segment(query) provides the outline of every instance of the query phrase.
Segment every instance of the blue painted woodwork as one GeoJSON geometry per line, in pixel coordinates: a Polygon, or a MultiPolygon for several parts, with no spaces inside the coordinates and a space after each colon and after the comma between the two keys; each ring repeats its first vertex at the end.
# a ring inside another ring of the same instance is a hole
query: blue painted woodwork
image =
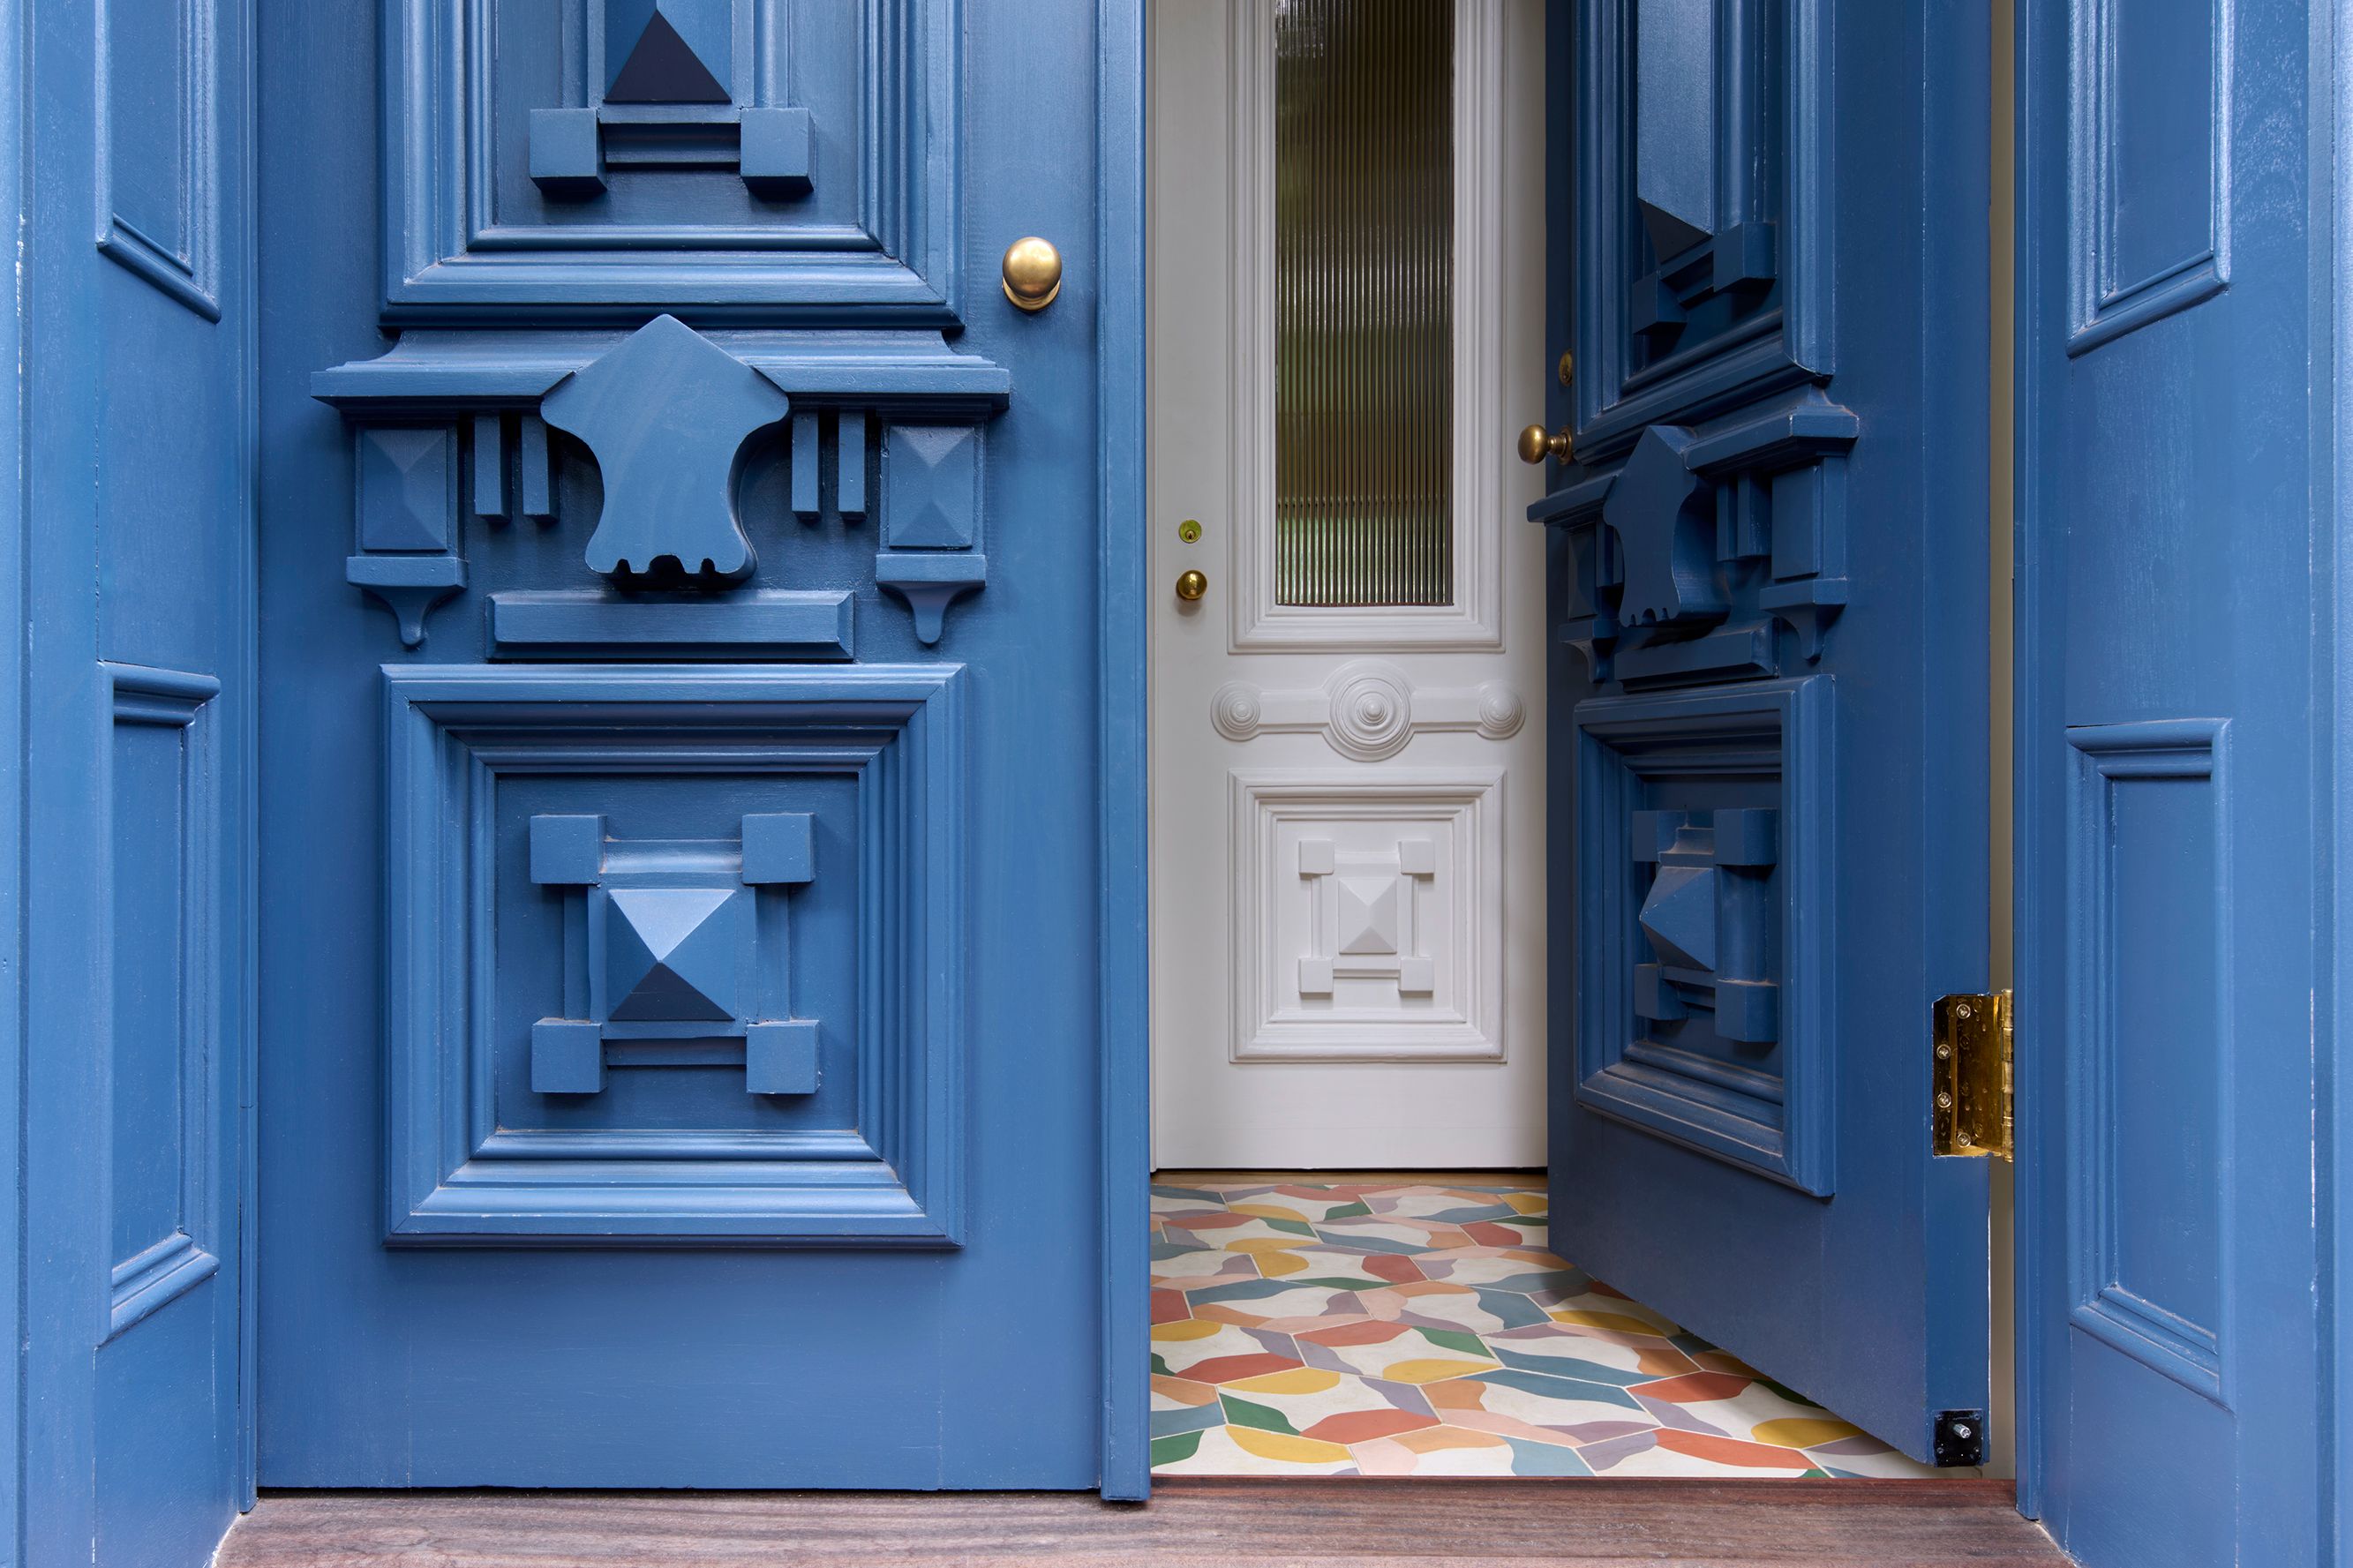
{"type": "Polygon", "coordinates": [[[1986,985],[1984,444],[1985,259],[1986,37],[1949,7],[1881,0],[1561,0],[1549,27],[1552,145],[1577,151],[1550,165],[1555,245],[1549,331],[1577,357],[1555,419],[1575,425],[1577,461],[1530,514],[1547,524],[1552,659],[1553,1203],[1562,1249],[1584,1267],[1920,1458],[1932,1455],[1940,1414],[1988,1409],[1986,1185],[1983,1166],[1930,1157],[1926,1031],[1934,996],[1986,985]]]}
{"type": "Polygon", "coordinates": [[[1576,706],[1576,827],[1579,864],[1615,868],[1581,890],[1584,939],[1577,952],[1574,1079],[1578,1105],[1824,1198],[1835,1191],[1835,1058],[1824,1024],[1836,977],[1831,944],[1804,942],[1829,904],[1836,827],[1829,789],[1835,694],[1826,676],[1735,684],[1709,689],[1590,698],[1576,706]]]}
{"type": "Polygon", "coordinates": [[[1130,0],[1097,0],[1093,19],[1096,203],[1092,288],[1097,374],[1093,496],[1103,526],[1096,565],[1095,766],[1099,793],[1095,826],[1097,996],[1092,1020],[1097,1039],[1099,1135],[1094,1167],[1099,1200],[1101,1369],[1096,1387],[1102,1417],[1099,1486],[1106,1500],[1143,1500],[1149,1490],[1149,1106],[1147,893],[1148,782],[1146,728],[1134,719],[1147,710],[1149,567],[1145,529],[1116,527],[1116,519],[1145,516],[1145,352],[1146,343],[1145,8],[1130,0]]]}
{"type": "Polygon", "coordinates": [[[848,591],[757,590],[718,600],[703,595],[621,595],[610,591],[521,590],[489,595],[491,654],[496,658],[638,658],[665,655],[697,658],[738,658],[753,659],[848,658],[852,655],[855,599],[848,591]]]}
{"type": "Polygon", "coordinates": [[[754,555],[735,513],[734,493],[741,447],[753,433],[785,418],[790,401],[771,382],[670,315],[653,321],[558,385],[541,401],[541,417],[552,427],[580,437],[595,454],[605,493],[586,556],[592,571],[613,576],[649,575],[665,560],[691,576],[709,573],[730,579],[749,574],[754,555]]]}
{"type": "Polygon", "coordinates": [[[2018,942],[2021,1500],[2065,1548],[2093,1568],[2346,1561],[2353,1489],[2344,1277],[2348,1191],[2348,824],[2345,616],[2348,359],[2343,321],[2353,179],[2341,164],[2349,110],[2339,7],[2091,2],[2070,9],[2019,5],[2015,857],[2018,942]]]}
{"type": "Polygon", "coordinates": [[[661,1241],[954,1243],[960,1226],[965,928],[960,672],[955,665],[783,670],[682,666],[512,668],[417,665],[386,668],[387,975],[409,977],[386,998],[385,1227],[396,1243],[661,1241]],[[678,1075],[688,1045],[695,1066],[744,1066],[747,1029],[801,1019],[822,1026],[789,1034],[825,1064],[822,1090],[800,1105],[723,1100],[706,1074],[678,1075]],[[620,1040],[647,1042],[631,1064],[663,1069],[602,1110],[544,1103],[546,1094],[612,1096],[620,1040]]]}
{"type": "Polygon", "coordinates": [[[12,828],[1,836],[0,1163],[9,1173],[0,1229],[8,1398],[0,1459],[0,1555],[11,1563],[202,1564],[251,1491],[249,1341],[253,963],[251,928],[255,736],[254,361],[251,12],[232,0],[103,3],[0,9],[0,78],[12,110],[0,132],[0,197],[16,232],[10,305],[0,310],[10,363],[0,557],[10,628],[0,705],[0,800],[12,828]]]}
{"type": "Polygon", "coordinates": [[[358,516],[358,544],[363,551],[441,552],[449,548],[456,479],[455,441],[448,426],[375,426],[354,432],[356,469],[355,505],[358,516]]]}
{"type": "Polygon", "coordinates": [[[1633,98],[1636,189],[1645,229],[1654,253],[1663,260],[1709,238],[1718,226],[1718,60],[1741,58],[1721,51],[1715,0],[1639,0],[1633,14],[1633,54],[1636,71],[1633,98]]]}
{"type": "Polygon", "coordinates": [[[730,52],[733,23],[732,0],[601,0],[605,15],[604,50],[609,76],[604,92],[605,100],[621,102],[725,102],[729,100],[730,52]]]}
{"type": "Polygon", "coordinates": [[[812,117],[807,109],[795,107],[750,107],[739,111],[739,174],[746,187],[756,195],[772,200],[784,200],[806,195],[811,188],[815,135],[812,117]]]}
{"type": "Polygon", "coordinates": [[[944,634],[945,612],[954,603],[986,585],[987,557],[975,552],[879,552],[874,559],[876,584],[903,600],[911,613],[918,639],[926,646],[936,644],[944,634]]]}
{"type": "Polygon", "coordinates": [[[430,610],[465,587],[467,575],[465,560],[451,554],[358,554],[345,559],[345,580],[382,602],[393,614],[402,646],[413,649],[422,647],[426,637],[426,618],[430,610]]]}
{"type": "MultiPolygon", "coordinates": [[[[908,606],[924,647],[941,640],[947,607],[985,584],[987,561],[979,544],[980,422],[1008,405],[1011,378],[1002,367],[924,334],[699,332],[664,317],[634,333],[410,333],[383,356],[321,370],[311,380],[318,395],[353,416],[362,463],[360,554],[347,562],[346,577],[391,607],[405,647],[422,647],[427,616],[468,580],[449,501],[432,488],[453,434],[418,420],[464,408],[512,407],[521,432],[522,510],[542,522],[554,519],[556,452],[547,443],[546,405],[560,430],[586,417],[614,447],[619,485],[608,475],[592,548],[617,580],[633,587],[678,580],[681,552],[704,563],[738,548],[746,465],[772,474],[789,430],[789,502],[780,509],[771,490],[753,516],[858,521],[869,510],[870,426],[893,416],[922,416],[921,434],[939,463],[900,462],[905,494],[885,483],[886,517],[908,516],[919,535],[941,541],[934,558],[883,551],[871,558],[876,585],[908,606]],[[677,424],[659,437],[642,434],[630,410],[643,406],[677,424]],[[733,425],[713,422],[712,400],[733,407],[733,425]],[[713,373],[710,387],[695,381],[697,364],[713,373]],[[688,447],[702,449],[699,464],[682,461],[688,447]],[[400,525],[370,527],[378,512],[400,525]]],[[[625,657],[699,644],[707,656],[848,657],[848,595],[792,590],[739,593],[691,632],[662,596],[593,601],[561,589],[491,595],[494,638],[510,657],[538,644],[578,657],[625,657]],[[845,619],[827,627],[815,612],[838,604],[845,619]]],[[[502,459],[487,469],[476,460],[474,511],[484,518],[506,515],[502,459]]],[[[476,447],[503,446],[501,416],[476,413],[476,447]]]]}
{"type": "Polygon", "coordinates": [[[888,429],[884,449],[888,505],[883,523],[883,539],[891,549],[966,549],[976,543],[980,437],[976,427],[894,425],[888,429]]]}
{"type": "Polygon", "coordinates": [[[961,225],[969,84],[961,55],[974,29],[962,0],[872,0],[818,5],[786,0],[545,0],[500,6],[480,0],[386,0],[378,82],[360,100],[384,103],[383,300],[390,317],[406,322],[631,322],[665,309],[698,325],[723,318],[758,325],[958,324],[965,308],[961,225]]]}
{"type": "Polygon", "coordinates": [[[267,701],[261,931],[267,962],[261,1470],[279,1483],[1098,1487],[1129,1496],[1143,1488],[1142,1041],[1141,533],[1107,521],[1141,515],[1141,298],[1140,17],[1132,3],[799,5],[744,4],[732,7],[727,105],[600,104],[607,7],[394,5],[376,39],[365,0],[263,0],[272,39],[264,176],[279,296],[263,384],[267,701]],[[607,581],[587,558],[600,525],[675,531],[715,511],[624,505],[616,463],[665,484],[712,451],[747,570],[699,589],[607,581]],[[446,544],[392,551],[343,531],[357,445],[376,429],[444,428],[455,452],[494,425],[499,463],[459,471],[432,517],[446,544]],[[689,398],[723,376],[775,389],[770,428],[649,438],[662,400],[589,424],[565,407],[660,316],[689,398]],[[653,115],[806,109],[812,179],[783,201],[750,190],[714,121],[653,115]],[[1055,235],[1072,264],[1061,299],[1037,318],[957,290],[960,262],[1029,231],[1055,235]],[[461,566],[422,652],[336,570],[352,556],[461,566]],[[533,110],[595,109],[603,195],[554,203],[529,178],[533,110]],[[921,541],[893,544],[893,429],[944,445],[939,475],[899,506],[921,541]],[[914,556],[920,589],[1004,585],[919,628],[877,556],[914,556]],[[383,136],[317,132],[380,100],[383,136]],[[1039,1223],[1078,1242],[1041,1257],[1039,1223]],[[388,271],[347,237],[376,231],[388,271]],[[1037,179],[1043,147],[1071,177],[1037,179]]]}

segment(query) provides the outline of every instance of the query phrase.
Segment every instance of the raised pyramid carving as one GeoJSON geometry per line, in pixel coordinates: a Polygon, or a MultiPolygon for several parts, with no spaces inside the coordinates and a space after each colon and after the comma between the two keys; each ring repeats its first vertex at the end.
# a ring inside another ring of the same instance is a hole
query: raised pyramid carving
{"type": "Polygon", "coordinates": [[[727,86],[732,22],[730,0],[607,0],[606,56],[611,73],[605,95],[607,101],[635,103],[725,103],[733,97],[727,86]]]}

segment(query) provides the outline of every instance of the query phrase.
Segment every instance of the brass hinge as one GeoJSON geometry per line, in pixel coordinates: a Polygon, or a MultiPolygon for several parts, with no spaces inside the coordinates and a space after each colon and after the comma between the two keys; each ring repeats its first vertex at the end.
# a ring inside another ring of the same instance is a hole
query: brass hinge
{"type": "Polygon", "coordinates": [[[2012,1158],[2012,1080],[2013,1038],[2010,993],[1948,994],[1936,1000],[1933,1014],[1932,1119],[1934,1152],[1940,1156],[2012,1158]]]}

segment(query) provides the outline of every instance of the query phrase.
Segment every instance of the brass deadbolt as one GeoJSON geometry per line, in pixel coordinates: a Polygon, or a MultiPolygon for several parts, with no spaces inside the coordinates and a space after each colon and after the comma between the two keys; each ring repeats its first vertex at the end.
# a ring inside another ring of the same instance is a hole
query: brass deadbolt
{"type": "Polygon", "coordinates": [[[1200,600],[1206,594],[1208,584],[1206,575],[1198,569],[1187,569],[1176,578],[1175,591],[1178,599],[1189,603],[1200,600]]]}
{"type": "Polygon", "coordinates": [[[1047,240],[1034,236],[1018,238],[1006,250],[1002,263],[1002,287],[1007,299],[1022,310],[1034,312],[1044,309],[1057,298],[1062,279],[1062,263],[1057,248],[1047,240]]]}
{"type": "Polygon", "coordinates": [[[1559,382],[1565,388],[1572,383],[1574,367],[1574,353],[1565,351],[1560,356],[1557,364],[1557,374],[1559,382]]]}
{"type": "Polygon", "coordinates": [[[1517,454],[1523,461],[1531,464],[1539,464],[1548,457],[1566,464],[1571,458],[1573,447],[1571,434],[1567,429],[1548,433],[1541,424],[1533,424],[1523,429],[1517,439],[1517,454]]]}
{"type": "Polygon", "coordinates": [[[1202,526],[1198,520],[1187,519],[1180,522],[1177,531],[1178,536],[1183,542],[1189,543],[1198,542],[1202,535],[1202,526]]]}

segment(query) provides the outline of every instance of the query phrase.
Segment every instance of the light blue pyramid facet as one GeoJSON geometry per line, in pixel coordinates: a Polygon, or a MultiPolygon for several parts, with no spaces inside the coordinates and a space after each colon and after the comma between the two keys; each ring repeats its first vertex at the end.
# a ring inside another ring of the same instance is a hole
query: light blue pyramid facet
{"type": "Polygon", "coordinates": [[[733,1018],[746,925],[743,895],[725,889],[627,889],[611,890],[606,936],[608,1017],[624,1020],[722,1021],[733,1018]]]}
{"type": "Polygon", "coordinates": [[[1713,972],[1716,960],[1715,872],[1711,867],[1662,866],[1639,914],[1641,927],[1667,964],[1713,972]]]}

